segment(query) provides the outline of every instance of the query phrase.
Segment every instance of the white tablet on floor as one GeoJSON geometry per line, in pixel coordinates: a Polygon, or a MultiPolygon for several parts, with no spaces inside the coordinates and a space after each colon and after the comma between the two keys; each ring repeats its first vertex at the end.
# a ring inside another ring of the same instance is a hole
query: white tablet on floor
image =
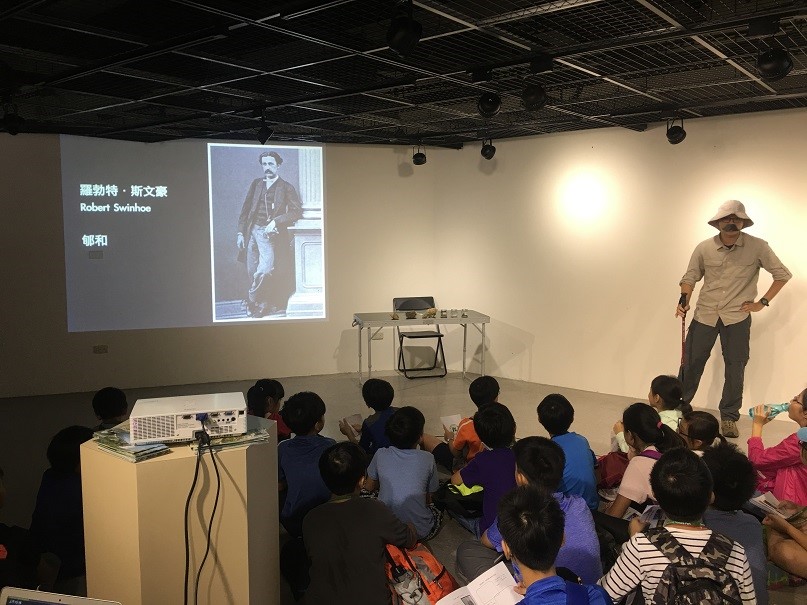
{"type": "Polygon", "coordinates": [[[122,605],[118,602],[81,597],[9,587],[4,587],[0,593],[0,605],[122,605]]]}

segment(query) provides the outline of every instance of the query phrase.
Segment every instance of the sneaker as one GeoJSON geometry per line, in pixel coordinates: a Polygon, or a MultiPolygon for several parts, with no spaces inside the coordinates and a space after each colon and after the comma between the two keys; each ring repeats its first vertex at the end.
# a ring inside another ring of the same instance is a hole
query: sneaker
{"type": "Polygon", "coordinates": [[[724,437],[731,438],[739,438],[739,433],[735,420],[730,420],[724,419],[721,423],[721,431],[724,437]]]}

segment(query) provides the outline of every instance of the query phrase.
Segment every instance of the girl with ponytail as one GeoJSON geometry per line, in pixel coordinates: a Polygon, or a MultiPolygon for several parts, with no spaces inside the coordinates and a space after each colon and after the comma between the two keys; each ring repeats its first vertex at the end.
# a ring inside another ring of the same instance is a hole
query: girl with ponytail
{"type": "Polygon", "coordinates": [[[678,433],[688,448],[697,454],[702,456],[704,450],[709,447],[728,444],[725,437],[720,434],[720,424],[715,416],[707,412],[701,411],[693,411],[683,415],[678,427],[678,433]]]}
{"type": "Polygon", "coordinates": [[[622,421],[626,442],[637,454],[629,461],[615,499],[605,511],[608,515],[621,518],[631,505],[641,508],[651,498],[650,473],[661,454],[676,447],[682,447],[684,443],[675,431],[663,423],[656,409],[643,403],[635,403],[624,410],[622,421]]]}

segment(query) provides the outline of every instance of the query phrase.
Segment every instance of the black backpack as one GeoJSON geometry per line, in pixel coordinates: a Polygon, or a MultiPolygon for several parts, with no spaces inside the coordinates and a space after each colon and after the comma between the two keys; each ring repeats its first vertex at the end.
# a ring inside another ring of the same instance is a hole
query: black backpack
{"type": "Polygon", "coordinates": [[[741,605],[740,591],[736,581],[725,569],[729,557],[733,547],[733,541],[713,531],[698,558],[691,555],[666,528],[658,528],[644,532],[650,542],[671,561],[663,573],[652,601],[654,605],[716,605],[720,604],[741,605]]]}

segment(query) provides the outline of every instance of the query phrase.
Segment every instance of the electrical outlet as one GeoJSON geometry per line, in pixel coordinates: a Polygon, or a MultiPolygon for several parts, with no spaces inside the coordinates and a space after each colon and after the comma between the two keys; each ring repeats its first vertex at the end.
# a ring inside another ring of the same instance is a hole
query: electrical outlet
{"type": "Polygon", "coordinates": [[[92,350],[94,354],[107,354],[108,352],[108,345],[103,344],[101,345],[94,345],[92,350]]]}
{"type": "Polygon", "coordinates": [[[377,333],[373,334],[372,339],[373,340],[383,340],[384,336],[384,332],[382,331],[378,331],[377,333]]]}

